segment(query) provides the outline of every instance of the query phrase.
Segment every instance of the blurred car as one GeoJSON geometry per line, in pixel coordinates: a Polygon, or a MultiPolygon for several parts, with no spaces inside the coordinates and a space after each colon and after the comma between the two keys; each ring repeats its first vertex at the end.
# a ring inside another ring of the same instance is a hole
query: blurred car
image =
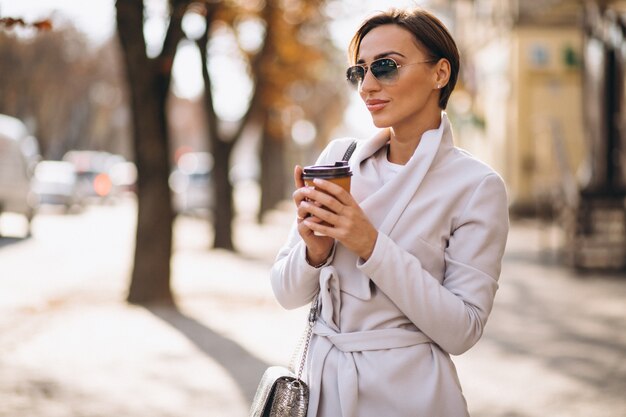
{"type": "Polygon", "coordinates": [[[169,180],[169,185],[172,192],[174,209],[176,213],[188,215],[209,216],[214,206],[213,187],[211,178],[211,174],[213,166],[213,159],[211,154],[206,152],[190,152],[184,154],[179,158],[175,168],[170,175],[169,180]]]}
{"type": "Polygon", "coordinates": [[[36,212],[36,206],[31,193],[31,183],[34,167],[40,158],[38,142],[35,137],[29,134],[25,125],[21,120],[7,115],[0,115],[0,214],[4,211],[25,215],[29,222],[36,212]]]}
{"type": "Polygon", "coordinates": [[[93,202],[101,202],[106,200],[112,195],[113,189],[113,183],[110,174],[111,167],[118,163],[126,160],[121,156],[102,151],[80,150],[68,151],[63,157],[63,161],[71,162],[76,170],[77,180],[76,193],[78,201],[82,204],[93,202]]]}
{"type": "Polygon", "coordinates": [[[68,212],[76,202],[76,192],[77,178],[75,168],[70,162],[62,161],[41,161],[36,166],[32,186],[32,190],[39,206],[47,205],[62,206],[68,212]]]}

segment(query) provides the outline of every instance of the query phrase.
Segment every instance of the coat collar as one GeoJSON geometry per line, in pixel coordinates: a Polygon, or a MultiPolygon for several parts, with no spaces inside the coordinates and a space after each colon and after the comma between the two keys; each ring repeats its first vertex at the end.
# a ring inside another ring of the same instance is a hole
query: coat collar
{"type": "Polygon", "coordinates": [[[378,230],[386,235],[390,233],[411,200],[433,163],[441,148],[448,148],[453,147],[451,127],[446,113],[442,112],[441,122],[438,129],[429,130],[424,133],[412,157],[391,181],[381,186],[378,178],[372,177],[368,171],[372,169],[367,160],[389,141],[389,129],[384,129],[358,147],[351,161],[351,167],[354,174],[352,193],[378,230]]]}
{"type": "MultiPolygon", "coordinates": [[[[437,156],[442,157],[444,148],[450,150],[453,146],[452,135],[449,122],[446,115],[442,112],[442,120],[438,129],[428,131],[423,134],[419,145],[410,160],[404,165],[393,179],[386,184],[382,184],[378,173],[371,157],[389,141],[389,131],[385,129],[370,139],[359,143],[350,161],[350,165],[353,172],[351,193],[379,232],[389,236],[403,213],[411,202],[428,172],[436,162],[437,156]]],[[[362,274],[347,273],[341,276],[341,290],[363,300],[371,299],[371,288],[369,278],[362,274]]],[[[340,246],[336,249],[335,260],[338,270],[351,271],[354,264],[354,255],[340,246]]]]}

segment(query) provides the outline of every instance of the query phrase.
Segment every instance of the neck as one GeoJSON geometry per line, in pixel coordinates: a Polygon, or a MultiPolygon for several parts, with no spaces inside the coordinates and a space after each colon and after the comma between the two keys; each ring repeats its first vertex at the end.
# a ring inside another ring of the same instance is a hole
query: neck
{"type": "Polygon", "coordinates": [[[410,125],[393,127],[390,128],[390,139],[388,156],[388,160],[393,163],[405,165],[413,155],[419,144],[422,136],[426,131],[437,129],[441,123],[441,112],[437,107],[437,112],[426,117],[415,120],[410,125]]]}

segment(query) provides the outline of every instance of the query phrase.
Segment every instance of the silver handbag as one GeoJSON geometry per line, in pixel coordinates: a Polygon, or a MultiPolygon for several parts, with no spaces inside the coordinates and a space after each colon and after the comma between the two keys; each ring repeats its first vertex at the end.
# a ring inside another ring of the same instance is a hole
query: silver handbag
{"type": "Polygon", "coordinates": [[[280,366],[270,366],[264,373],[259,384],[250,409],[250,417],[306,417],[308,408],[309,396],[309,389],[307,385],[301,378],[305,363],[314,324],[317,316],[318,302],[317,296],[311,306],[301,359],[297,375],[286,367],[280,366]]]}

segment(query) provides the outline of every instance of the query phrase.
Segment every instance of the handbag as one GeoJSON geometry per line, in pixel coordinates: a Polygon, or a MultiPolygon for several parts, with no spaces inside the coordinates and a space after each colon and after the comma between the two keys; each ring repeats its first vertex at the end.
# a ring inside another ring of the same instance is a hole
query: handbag
{"type": "MultiPolygon", "coordinates": [[[[250,410],[250,417],[306,417],[308,408],[309,396],[309,387],[301,378],[305,364],[314,325],[317,318],[319,297],[319,292],[311,304],[301,357],[297,374],[282,366],[271,366],[265,371],[257,388],[250,410]]],[[[357,141],[352,141],[343,156],[342,161],[348,162],[356,147],[357,141]]]]}
{"type": "Polygon", "coordinates": [[[313,328],[317,317],[318,303],[317,295],[311,305],[308,317],[308,324],[304,340],[304,345],[297,374],[282,366],[271,366],[265,371],[257,388],[250,410],[250,417],[306,417],[308,408],[309,394],[309,387],[301,378],[305,363],[313,328]]]}

